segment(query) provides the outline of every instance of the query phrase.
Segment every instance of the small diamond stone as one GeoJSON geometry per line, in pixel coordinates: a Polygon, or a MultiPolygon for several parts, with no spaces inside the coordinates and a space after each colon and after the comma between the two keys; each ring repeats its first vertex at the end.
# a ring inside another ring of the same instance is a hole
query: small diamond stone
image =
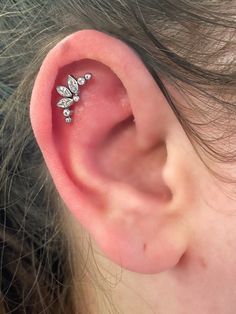
{"type": "Polygon", "coordinates": [[[77,94],[79,90],[78,89],[78,85],[77,80],[73,77],[74,76],[68,75],[68,86],[70,90],[72,93],[77,94]]]}
{"type": "Polygon", "coordinates": [[[80,98],[78,95],[74,95],[76,96],[73,96],[73,100],[76,102],[78,102],[80,98]]]}
{"type": "Polygon", "coordinates": [[[57,86],[56,88],[58,93],[62,96],[67,97],[71,97],[72,95],[71,91],[67,88],[64,86],[57,86]]]}
{"type": "Polygon", "coordinates": [[[79,85],[84,85],[86,80],[85,79],[84,77],[79,77],[78,80],[77,80],[79,85]]]}
{"type": "Polygon", "coordinates": [[[66,123],[71,123],[72,120],[71,117],[67,117],[65,120],[66,123]]]}
{"type": "Polygon", "coordinates": [[[65,109],[63,110],[63,114],[65,117],[69,117],[71,112],[69,109],[65,109]]]}
{"type": "Polygon", "coordinates": [[[90,80],[92,76],[92,74],[90,73],[86,73],[84,76],[86,80],[90,80]]]}
{"type": "Polygon", "coordinates": [[[57,104],[58,107],[62,108],[66,108],[70,107],[73,103],[73,99],[69,98],[62,98],[57,104]]]}

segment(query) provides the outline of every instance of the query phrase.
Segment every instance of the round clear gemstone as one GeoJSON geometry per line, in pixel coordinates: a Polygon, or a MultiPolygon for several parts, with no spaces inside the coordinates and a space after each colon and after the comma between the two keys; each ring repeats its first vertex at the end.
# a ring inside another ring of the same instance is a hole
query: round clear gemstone
{"type": "Polygon", "coordinates": [[[71,123],[72,120],[71,117],[67,117],[65,120],[66,123],[71,123]]]}
{"type": "Polygon", "coordinates": [[[79,85],[84,85],[86,80],[85,79],[84,77],[79,77],[78,80],[77,80],[79,85]]]}
{"type": "Polygon", "coordinates": [[[78,102],[80,98],[78,95],[74,95],[76,96],[73,96],[73,100],[76,102],[78,102]]]}
{"type": "Polygon", "coordinates": [[[63,110],[63,114],[65,117],[69,117],[71,112],[69,109],[65,109],[63,110]]]}
{"type": "Polygon", "coordinates": [[[86,73],[84,76],[86,80],[90,80],[92,76],[92,74],[90,73],[86,73]]]}

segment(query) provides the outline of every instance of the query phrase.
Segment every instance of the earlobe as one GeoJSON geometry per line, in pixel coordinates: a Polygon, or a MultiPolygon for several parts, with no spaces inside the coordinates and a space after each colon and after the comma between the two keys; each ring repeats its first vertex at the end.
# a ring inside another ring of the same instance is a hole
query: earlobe
{"type": "Polygon", "coordinates": [[[186,225],[182,224],[183,215],[180,204],[173,203],[175,196],[163,178],[163,172],[168,160],[167,140],[169,135],[178,124],[164,97],[149,72],[133,50],[119,40],[108,35],[92,30],[85,30],[70,35],[53,48],[46,57],[36,79],[32,94],[30,112],[32,127],[36,138],[56,187],[68,208],[83,225],[87,228],[104,251],[112,260],[133,271],[148,273],[155,273],[176,266],[187,248],[188,241],[186,225]],[[76,79],[90,72],[92,77],[88,84],[81,88],[78,102],[73,102],[69,107],[73,112],[73,122],[66,124],[61,110],[57,105],[62,95],[58,94],[57,86],[67,86],[69,74],[76,79]]]}

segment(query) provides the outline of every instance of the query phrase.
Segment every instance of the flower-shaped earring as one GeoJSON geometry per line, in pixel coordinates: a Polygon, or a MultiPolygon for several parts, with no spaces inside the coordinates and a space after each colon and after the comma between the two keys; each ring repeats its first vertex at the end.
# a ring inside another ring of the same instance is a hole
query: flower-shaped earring
{"type": "Polygon", "coordinates": [[[68,88],[64,86],[57,86],[56,89],[59,94],[64,97],[57,104],[58,108],[63,108],[63,114],[65,118],[65,122],[70,124],[72,120],[71,116],[72,112],[69,108],[74,102],[78,102],[80,100],[79,91],[79,86],[85,85],[86,81],[87,81],[91,79],[92,75],[91,73],[86,73],[84,76],[80,77],[76,80],[75,76],[69,75],[68,76],[67,82],[68,84],[68,88]]]}

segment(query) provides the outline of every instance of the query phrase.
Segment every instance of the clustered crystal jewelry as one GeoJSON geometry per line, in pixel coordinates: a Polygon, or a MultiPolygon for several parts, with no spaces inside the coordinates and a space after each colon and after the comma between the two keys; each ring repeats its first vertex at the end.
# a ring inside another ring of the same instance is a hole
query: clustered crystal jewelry
{"type": "Polygon", "coordinates": [[[65,122],[67,123],[71,123],[72,121],[71,115],[73,111],[68,108],[75,102],[77,102],[80,100],[79,91],[80,91],[79,86],[83,86],[86,82],[92,78],[92,74],[91,73],[87,73],[83,76],[81,76],[77,79],[73,76],[72,75],[68,75],[67,84],[68,84],[68,88],[64,86],[57,86],[56,89],[59,94],[64,97],[57,104],[58,108],[63,108],[63,114],[65,118],[65,122]]]}

